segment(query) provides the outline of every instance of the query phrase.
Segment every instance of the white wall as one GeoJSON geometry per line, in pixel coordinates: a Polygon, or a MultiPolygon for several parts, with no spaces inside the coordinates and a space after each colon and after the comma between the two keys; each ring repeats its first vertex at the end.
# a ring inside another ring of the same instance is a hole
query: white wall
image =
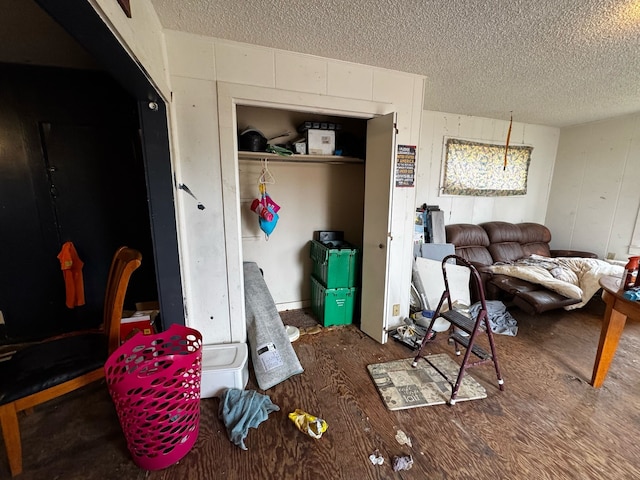
{"type": "Polygon", "coordinates": [[[438,205],[445,213],[445,224],[460,223],[471,223],[475,224],[495,220],[518,222],[528,221],[544,223],[549,193],[560,132],[558,128],[514,122],[509,143],[513,145],[519,144],[533,147],[528,179],[527,194],[523,196],[494,197],[446,196],[439,193],[445,146],[444,137],[452,137],[497,144],[505,144],[509,125],[508,121],[428,111],[423,113],[418,170],[418,182],[416,194],[416,206],[426,203],[430,205],[438,205]]]}
{"type": "MultiPolygon", "coordinates": [[[[309,254],[309,243],[315,230],[344,230],[346,240],[360,247],[362,243],[364,200],[364,164],[332,164],[323,159],[310,163],[283,161],[269,161],[268,168],[275,183],[268,185],[268,193],[281,206],[279,222],[268,241],[259,227],[257,215],[249,209],[251,204],[259,196],[258,181],[262,168],[260,160],[244,160],[241,156],[239,164],[240,209],[242,224],[242,251],[244,260],[256,262],[262,269],[271,294],[279,311],[309,306],[311,295],[311,280],[312,263],[309,254]]],[[[362,137],[362,148],[364,149],[366,120],[341,117],[318,117],[305,112],[239,106],[236,110],[239,131],[250,126],[258,129],[268,138],[288,132],[287,136],[273,140],[277,143],[300,138],[297,128],[301,123],[308,120],[338,122],[343,130],[362,137]]]]}
{"type": "Polygon", "coordinates": [[[228,221],[231,215],[223,209],[223,192],[235,191],[239,185],[228,185],[222,175],[222,165],[232,153],[224,147],[221,154],[220,134],[228,135],[228,126],[221,127],[218,112],[218,82],[263,87],[280,92],[290,92],[289,98],[313,95],[334,100],[335,109],[341,110],[342,104],[360,100],[387,106],[374,113],[394,110],[398,112],[398,143],[418,146],[416,189],[398,188],[394,190],[394,210],[404,214],[395,216],[391,228],[394,235],[390,253],[394,269],[390,274],[390,304],[400,303],[402,316],[408,312],[409,282],[411,274],[412,234],[415,206],[425,203],[439,205],[446,213],[446,223],[466,222],[473,223],[491,220],[544,222],[559,133],[556,128],[514,123],[511,142],[534,146],[527,195],[523,197],[488,198],[466,197],[443,197],[438,194],[445,136],[500,143],[505,141],[509,122],[450,114],[422,111],[424,82],[423,77],[366,66],[177,32],[162,30],[149,0],[132,1],[133,19],[127,19],[114,1],[93,0],[94,5],[131,53],[143,66],[170,104],[173,166],[177,184],[186,184],[196,197],[197,202],[182,189],[175,192],[181,263],[187,322],[202,332],[206,343],[244,341],[244,317],[237,307],[241,278],[237,265],[229,263],[241,246],[224,243],[229,229],[240,229],[239,221],[228,221]],[[206,207],[202,210],[197,208],[198,200],[206,207]]]}
{"type": "MultiPolygon", "coordinates": [[[[280,92],[291,92],[283,96],[293,103],[303,98],[318,98],[338,112],[355,99],[378,102],[371,105],[386,105],[383,110],[398,112],[398,143],[418,145],[423,87],[423,77],[304,55],[166,30],[167,59],[173,98],[173,139],[177,182],[186,185],[205,206],[204,210],[197,209],[197,202],[183,191],[177,191],[176,198],[180,228],[181,258],[189,324],[202,332],[206,343],[244,341],[244,321],[238,299],[241,278],[237,265],[230,264],[240,246],[224,242],[225,238],[236,228],[234,216],[240,217],[239,206],[223,205],[228,192],[234,193],[239,186],[221,174],[221,163],[231,161],[232,151],[221,147],[219,135],[234,135],[218,116],[218,83],[267,88],[270,95],[280,92]]],[[[396,267],[392,273],[390,303],[401,303],[404,315],[408,312],[408,288],[411,270],[411,228],[414,199],[412,189],[397,189],[394,200],[395,209],[409,214],[395,219],[394,231],[398,232],[391,254],[396,267]]],[[[282,275],[290,274],[295,265],[289,265],[282,275]]],[[[287,179],[285,173],[279,173],[284,183],[287,179]]]]}
{"type": "Polygon", "coordinates": [[[312,263],[309,257],[309,243],[315,230],[343,230],[347,240],[361,248],[364,204],[364,165],[337,165],[314,163],[304,164],[284,162],[270,162],[268,168],[276,180],[275,184],[268,186],[268,192],[281,208],[276,228],[267,241],[259,227],[257,215],[249,210],[251,201],[258,196],[257,180],[261,171],[260,162],[240,160],[240,191],[241,203],[243,260],[256,262],[263,270],[265,279],[278,310],[294,309],[309,305],[311,294],[311,280],[312,263]]]}
{"type": "Polygon", "coordinates": [[[117,1],[109,0],[89,0],[96,11],[125,48],[136,61],[143,65],[152,83],[166,99],[170,99],[170,90],[167,75],[162,27],[153,6],[148,0],[136,0],[131,2],[132,19],[127,17],[117,1]]]}
{"type": "Polygon", "coordinates": [[[555,170],[546,218],[546,222],[554,234],[552,245],[556,248],[570,248],[591,251],[604,258],[610,253],[617,259],[627,259],[640,204],[640,113],[592,123],[562,128],[555,170]]]}

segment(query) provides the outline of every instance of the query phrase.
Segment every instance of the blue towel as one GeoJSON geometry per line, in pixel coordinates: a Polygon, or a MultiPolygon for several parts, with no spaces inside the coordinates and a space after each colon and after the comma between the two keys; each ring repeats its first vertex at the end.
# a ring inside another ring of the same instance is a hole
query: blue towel
{"type": "MultiPolygon", "coordinates": [[[[516,336],[518,331],[517,321],[507,310],[505,305],[501,301],[493,300],[486,301],[487,311],[487,316],[491,329],[493,333],[501,334],[511,336],[516,336]]],[[[469,311],[473,319],[477,318],[481,308],[481,302],[476,302],[470,307],[469,311]]]]}
{"type": "Polygon", "coordinates": [[[281,410],[278,406],[272,403],[269,397],[252,390],[243,390],[234,388],[230,388],[222,391],[219,409],[219,416],[223,421],[225,425],[229,439],[235,444],[244,450],[248,450],[244,442],[250,427],[257,428],[260,423],[267,419],[269,413],[281,410]]]}

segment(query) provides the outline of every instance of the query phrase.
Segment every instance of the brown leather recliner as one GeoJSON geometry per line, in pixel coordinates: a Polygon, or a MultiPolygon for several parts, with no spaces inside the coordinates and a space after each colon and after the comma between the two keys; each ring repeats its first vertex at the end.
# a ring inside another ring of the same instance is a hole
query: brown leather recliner
{"type": "Polygon", "coordinates": [[[535,254],[551,257],[560,256],[576,256],[588,258],[598,258],[594,253],[569,250],[551,250],[549,246],[551,234],[548,228],[543,225],[535,223],[524,223],[516,224],[498,221],[493,221],[480,224],[453,224],[445,226],[447,242],[454,244],[456,254],[473,263],[479,271],[484,282],[486,297],[489,299],[509,301],[527,312],[534,314],[574,304],[581,301],[566,297],[539,285],[502,274],[494,274],[485,267],[500,262],[511,262],[535,254]]]}

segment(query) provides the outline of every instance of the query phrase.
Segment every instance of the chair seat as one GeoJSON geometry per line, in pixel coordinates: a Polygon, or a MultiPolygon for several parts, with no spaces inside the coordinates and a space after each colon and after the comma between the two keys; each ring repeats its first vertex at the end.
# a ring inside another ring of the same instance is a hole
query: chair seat
{"type": "Polygon", "coordinates": [[[9,360],[0,363],[0,425],[12,477],[22,473],[22,450],[18,417],[18,413],[32,408],[85,386],[104,377],[104,367],[109,351],[113,352],[120,344],[120,329],[125,297],[131,275],[141,264],[142,257],[139,251],[123,246],[118,249],[114,255],[107,280],[103,316],[103,331],[60,337],[32,345],[19,351],[9,360]]]}
{"type": "Polygon", "coordinates": [[[107,337],[102,333],[88,333],[80,335],[65,337],[29,346],[17,352],[10,360],[0,363],[0,406],[62,383],[99,368],[103,367],[108,356],[107,347],[107,337]]]}

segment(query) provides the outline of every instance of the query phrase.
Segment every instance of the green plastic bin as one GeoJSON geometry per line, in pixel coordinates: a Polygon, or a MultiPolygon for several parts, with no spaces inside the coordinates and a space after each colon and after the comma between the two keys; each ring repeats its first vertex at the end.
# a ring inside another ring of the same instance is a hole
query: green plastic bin
{"type": "Polygon", "coordinates": [[[341,243],[352,248],[334,248],[327,246],[317,240],[312,240],[310,247],[310,256],[313,261],[313,267],[312,272],[314,277],[320,281],[325,288],[331,289],[335,288],[354,287],[358,286],[358,276],[360,253],[359,249],[345,242],[341,243]]]}
{"type": "Polygon", "coordinates": [[[311,278],[312,298],[312,310],[315,315],[325,327],[337,325],[344,325],[353,323],[354,308],[356,301],[357,291],[357,287],[331,288],[333,289],[325,288],[319,280],[312,276],[311,278]]]}

